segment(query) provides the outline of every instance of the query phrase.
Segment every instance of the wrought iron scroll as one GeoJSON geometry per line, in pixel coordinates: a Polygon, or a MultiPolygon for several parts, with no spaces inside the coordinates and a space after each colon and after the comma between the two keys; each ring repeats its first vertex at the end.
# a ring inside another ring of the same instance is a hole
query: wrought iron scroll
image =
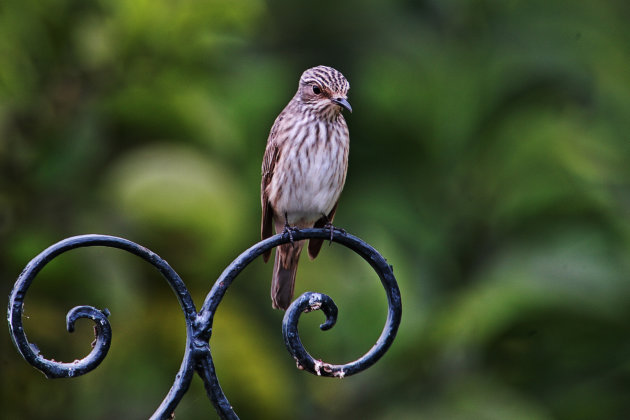
{"type": "MultiPolygon", "coordinates": [[[[67,238],[49,247],[29,262],[18,278],[11,293],[8,308],[8,323],[13,342],[26,361],[50,378],[74,377],[82,375],[96,368],[104,359],[110,347],[112,334],[108,309],[100,310],[90,306],[78,306],[69,311],[66,318],[67,330],[72,333],[76,319],[89,318],[94,322],[96,339],[91,352],[82,359],[69,363],[46,359],[39,351],[36,345],[27,340],[22,321],[25,294],[36,276],[46,264],[62,253],[81,247],[102,246],[122,249],[140,257],[157,268],[170,285],[177,297],[185,317],[187,333],[186,347],[181,365],[171,388],[151,419],[171,419],[175,409],[187,391],[195,371],[202,378],[207,394],[222,419],[239,419],[222,390],[215,371],[209,343],[211,337],[213,318],[219,303],[234,280],[247,265],[266,251],[290,241],[289,234],[279,234],[258,243],[242,253],[224,271],[216,281],[198,313],[184,282],[166,261],[148,249],[126,239],[111,236],[94,234],[67,238]]],[[[316,375],[341,378],[358,373],[374,364],[388,349],[394,340],[401,318],[402,310],[400,294],[391,266],[375,249],[360,239],[342,231],[334,230],[332,240],[346,246],[365,259],[373,268],[380,278],[388,299],[388,315],[383,331],[374,346],[364,355],[355,361],[342,365],[330,364],[313,358],[302,345],[298,332],[298,321],[302,313],[321,309],[326,316],[326,322],[319,327],[324,331],[333,327],[337,318],[337,307],[330,297],[321,293],[307,292],[298,297],[286,311],[282,326],[283,337],[287,348],[299,367],[316,375]]],[[[292,232],[293,240],[300,240],[312,238],[330,238],[330,229],[305,229],[292,232]]]]}

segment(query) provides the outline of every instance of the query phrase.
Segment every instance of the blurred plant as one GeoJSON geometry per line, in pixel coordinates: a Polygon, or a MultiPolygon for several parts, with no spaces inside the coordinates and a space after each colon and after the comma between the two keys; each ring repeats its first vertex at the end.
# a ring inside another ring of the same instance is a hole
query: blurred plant
{"type": "MultiPolygon", "coordinates": [[[[396,342],[383,361],[362,375],[326,384],[295,371],[284,352],[279,331],[281,315],[267,308],[270,268],[261,264],[246,271],[217,315],[213,340],[220,377],[234,377],[225,391],[244,418],[285,418],[570,419],[623,418],[630,410],[625,394],[630,384],[628,326],[630,218],[630,142],[629,6],[620,1],[379,1],[321,2],[257,1],[151,2],[47,0],[34,3],[9,0],[0,6],[0,276],[6,295],[20,270],[39,251],[60,238],[90,231],[124,236],[158,251],[181,274],[199,303],[220,271],[234,256],[258,239],[260,162],[272,120],[293,92],[301,70],[316,64],[334,65],[350,79],[352,104],[350,170],[337,223],[374,244],[393,263],[405,303],[403,322],[396,342]],[[264,355],[251,367],[239,355],[253,345],[264,355]]],[[[62,335],[63,313],[77,303],[111,307],[114,335],[111,355],[97,371],[75,381],[48,382],[19,359],[6,335],[2,342],[2,405],[8,418],[48,418],[62,412],[69,418],[136,418],[146,416],[160,399],[180,361],[178,314],[168,288],[157,277],[114,252],[105,254],[77,253],[42,273],[25,308],[32,318],[29,333],[51,353],[71,358],[84,353],[90,331],[72,340],[62,335]]],[[[316,332],[316,315],[304,319],[304,339],[322,354],[351,359],[371,343],[382,322],[378,285],[359,263],[333,245],[316,262],[303,264],[297,287],[331,294],[341,309],[339,324],[329,333],[316,332]]],[[[196,418],[212,411],[198,385],[178,408],[178,416],[196,418]]]]}

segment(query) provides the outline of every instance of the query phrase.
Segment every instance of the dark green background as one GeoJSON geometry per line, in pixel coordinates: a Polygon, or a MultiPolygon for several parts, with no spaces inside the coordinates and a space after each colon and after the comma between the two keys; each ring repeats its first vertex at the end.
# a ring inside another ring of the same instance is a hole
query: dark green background
{"type": "MultiPolygon", "coordinates": [[[[353,114],[347,116],[351,137],[350,167],[335,223],[372,244],[393,264],[403,297],[403,322],[390,352],[369,371],[341,380],[319,378],[298,370],[282,344],[280,311],[272,311],[268,292],[272,266],[256,260],[237,280],[218,309],[211,344],[222,388],[242,418],[305,419],[624,419],[630,411],[630,112],[630,9],[628,1],[524,1],[512,0],[338,1],[4,0],[0,5],[0,278],[2,295],[7,296],[20,270],[40,251],[64,237],[90,232],[128,237],[165,257],[187,284],[198,307],[224,267],[259,238],[260,163],[271,123],[293,94],[302,70],[321,63],[340,69],[350,81],[353,114]]],[[[70,380],[47,380],[19,357],[5,330],[0,335],[1,417],[16,419],[146,419],[163,399],[179,366],[185,343],[183,316],[169,287],[147,264],[120,251],[100,248],[76,251],[56,259],[37,278],[25,304],[27,334],[48,357],[69,362],[88,353],[93,327],[85,320],[71,336],[64,331],[64,314],[76,304],[110,308],[114,338],[109,356],[95,372],[70,380]]],[[[371,348],[384,324],[387,300],[369,266],[339,245],[332,245],[314,262],[302,260],[296,290],[329,293],[340,307],[339,325],[327,333],[317,330],[322,314],[307,314],[300,323],[304,342],[314,356],[335,363],[352,360],[371,348]]],[[[197,377],[176,412],[178,419],[213,418],[214,412],[197,377]]]]}

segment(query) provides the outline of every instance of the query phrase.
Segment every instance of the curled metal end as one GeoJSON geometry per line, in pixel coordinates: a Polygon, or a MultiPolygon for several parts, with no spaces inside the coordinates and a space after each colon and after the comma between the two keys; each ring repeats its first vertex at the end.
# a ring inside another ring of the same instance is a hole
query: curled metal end
{"type": "Polygon", "coordinates": [[[290,305],[285,314],[282,325],[285,344],[297,363],[298,368],[306,370],[319,376],[332,376],[341,377],[345,376],[344,366],[331,365],[320,360],[315,360],[305,349],[299,337],[298,328],[298,322],[301,314],[318,310],[322,310],[326,316],[326,322],[320,325],[320,330],[326,330],[330,329],[335,325],[338,313],[338,309],[332,298],[324,294],[312,292],[306,292],[301,295],[290,305]]]}
{"type": "Polygon", "coordinates": [[[77,306],[69,311],[66,317],[67,331],[73,333],[76,320],[83,318],[88,318],[94,321],[94,327],[95,339],[92,345],[93,348],[89,355],[82,359],[73,363],[73,376],[82,375],[94,369],[104,360],[111,345],[112,333],[108,317],[110,313],[108,309],[100,310],[90,306],[77,306]]]}
{"type": "Polygon", "coordinates": [[[108,319],[110,312],[108,309],[99,310],[90,306],[78,306],[71,309],[66,316],[66,325],[68,332],[72,333],[74,330],[75,322],[81,318],[87,318],[92,319],[96,323],[95,327],[97,335],[97,339],[101,336],[104,329],[107,328],[111,333],[111,330],[108,319]]]}
{"type": "MultiPolygon", "coordinates": [[[[338,309],[332,298],[324,294],[311,292],[306,292],[290,306],[285,315],[285,320],[287,319],[287,314],[291,311],[291,315],[288,315],[290,318],[295,317],[299,318],[300,313],[305,313],[318,310],[322,310],[326,316],[326,322],[320,325],[320,329],[324,331],[332,328],[337,321],[338,309]]],[[[297,330],[297,318],[296,320],[296,332],[297,330]]]]}
{"type": "MultiPolygon", "coordinates": [[[[84,358],[67,363],[46,359],[40,352],[36,354],[37,362],[34,366],[45,374],[49,378],[76,377],[87,373],[96,368],[103,361],[106,356],[111,344],[112,335],[110,323],[107,318],[110,312],[106,309],[102,311],[90,306],[78,306],[71,309],[66,316],[66,326],[69,333],[74,332],[75,322],[81,318],[90,318],[94,323],[95,340],[92,344],[92,351],[84,358]]],[[[31,344],[29,348],[33,348],[31,344]]]]}

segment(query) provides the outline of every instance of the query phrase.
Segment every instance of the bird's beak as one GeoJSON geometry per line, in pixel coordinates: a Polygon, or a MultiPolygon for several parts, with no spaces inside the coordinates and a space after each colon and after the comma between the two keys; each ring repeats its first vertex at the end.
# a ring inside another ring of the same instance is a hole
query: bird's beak
{"type": "Polygon", "coordinates": [[[333,102],[338,105],[352,113],[352,108],[349,102],[344,98],[333,98],[332,101],[333,102]]]}

